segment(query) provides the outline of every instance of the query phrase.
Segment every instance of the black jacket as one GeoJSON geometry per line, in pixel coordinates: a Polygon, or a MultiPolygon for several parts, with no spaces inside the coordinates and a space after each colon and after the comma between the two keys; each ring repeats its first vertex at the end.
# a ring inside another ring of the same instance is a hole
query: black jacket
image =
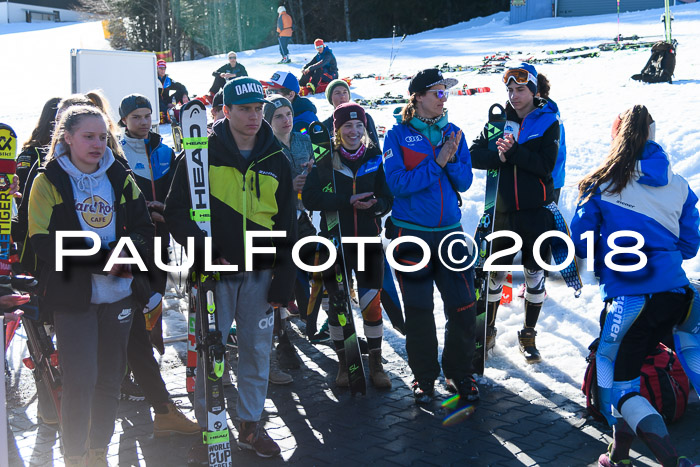
{"type": "MultiPolygon", "coordinates": [[[[273,269],[274,276],[267,298],[269,302],[287,303],[291,298],[296,270],[291,257],[292,248],[297,237],[296,226],[296,211],[290,164],[275,138],[270,126],[264,120],[257,136],[255,146],[249,159],[243,158],[230,131],[228,119],[221,119],[214,124],[212,133],[208,138],[208,151],[212,244],[212,258],[223,257],[241,271],[245,271],[245,232],[250,231],[287,231],[285,238],[260,237],[255,240],[255,247],[276,247],[276,254],[256,254],[253,258],[253,270],[273,269]]],[[[177,242],[186,246],[188,236],[195,239],[195,267],[201,270],[204,265],[204,233],[190,217],[191,198],[186,158],[181,155],[178,159],[173,182],[166,200],[165,217],[168,228],[177,242]]]]}
{"type": "Polygon", "coordinates": [[[343,159],[337,152],[333,151],[335,178],[335,193],[331,194],[323,191],[317,168],[315,165],[307,178],[302,194],[302,200],[306,208],[313,211],[320,211],[322,215],[321,231],[326,233],[326,226],[325,211],[338,210],[341,228],[341,236],[378,236],[382,229],[381,219],[391,208],[393,201],[393,197],[386,182],[382,161],[382,153],[376,146],[370,146],[360,160],[353,164],[343,159]],[[365,192],[373,192],[378,201],[372,208],[365,210],[357,210],[349,203],[352,195],[365,192]]]}
{"type": "MultiPolygon", "coordinates": [[[[33,189],[52,194],[44,198],[52,198],[56,204],[40,206],[36,208],[50,210],[49,225],[39,227],[30,239],[41,266],[39,296],[55,311],[83,311],[89,306],[92,294],[91,283],[92,274],[108,274],[102,271],[113,245],[108,249],[102,249],[93,256],[72,256],[64,258],[62,272],[56,271],[56,231],[78,231],[82,230],[73,202],[74,194],[69,176],[60,166],[57,160],[52,160],[44,167],[40,168],[33,189]]],[[[105,173],[113,188],[118,205],[116,209],[116,238],[129,237],[147,265],[152,263],[152,249],[154,228],[147,210],[144,198],[127,169],[116,159],[105,173]]],[[[146,273],[141,273],[132,265],[133,276],[132,289],[137,306],[144,306],[151,292],[146,273]]],[[[84,238],[64,239],[64,249],[87,249],[88,245],[84,238]]]]}
{"type": "MultiPolygon", "coordinates": [[[[212,73],[212,76],[217,77],[222,73],[235,73],[237,78],[239,77],[248,76],[247,71],[243,65],[237,62],[235,67],[232,67],[229,62],[222,66],[212,73]]],[[[229,79],[234,79],[233,77],[229,79]]]]}
{"type": "Polygon", "coordinates": [[[501,162],[497,151],[489,151],[486,129],[475,139],[470,149],[473,167],[477,169],[500,169],[497,208],[497,212],[509,212],[537,208],[548,204],[553,201],[553,183],[552,174],[556,161],[559,145],[559,123],[556,115],[543,99],[535,98],[536,108],[523,119],[519,118],[509,102],[505,107],[508,120],[518,123],[520,127],[519,135],[515,138],[516,142],[505,155],[506,163],[501,162]]]}

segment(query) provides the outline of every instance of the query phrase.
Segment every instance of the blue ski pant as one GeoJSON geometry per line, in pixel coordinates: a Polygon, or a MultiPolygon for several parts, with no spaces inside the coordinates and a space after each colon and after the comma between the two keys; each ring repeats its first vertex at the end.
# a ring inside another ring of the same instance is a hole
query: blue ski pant
{"type": "Polygon", "coordinates": [[[617,296],[607,307],[597,355],[597,378],[602,411],[611,426],[615,424],[620,415],[620,407],[631,397],[639,394],[641,368],[646,357],[664,337],[673,332],[676,352],[681,363],[691,382],[696,389],[700,388],[700,301],[697,291],[687,287],[665,292],[646,295],[617,296]]]}
{"type": "Polygon", "coordinates": [[[283,58],[288,57],[289,53],[288,49],[288,45],[291,41],[291,37],[279,36],[279,47],[280,53],[283,58]]]}
{"type": "MultiPolygon", "coordinates": [[[[274,318],[273,309],[267,301],[267,297],[272,277],[272,270],[244,272],[231,275],[222,275],[221,280],[216,283],[215,298],[218,327],[222,333],[222,341],[225,345],[229,330],[235,318],[238,342],[238,357],[237,382],[238,398],[236,410],[238,418],[244,421],[259,421],[263,412],[268,386],[269,362],[273,336],[274,318]]],[[[197,377],[195,381],[195,416],[201,427],[206,430],[207,411],[206,407],[204,378],[198,376],[205,372],[200,367],[201,359],[197,359],[197,377]]],[[[196,329],[200,329],[197,321],[196,329]]]]}
{"type": "Polygon", "coordinates": [[[132,298],[128,297],[114,303],[97,305],[91,304],[86,310],[54,313],[54,327],[56,332],[59,358],[63,381],[61,406],[62,420],[62,436],[65,456],[80,456],[86,452],[88,442],[91,449],[107,448],[112,436],[119,402],[121,383],[126,368],[128,340],[133,317],[132,298]]]}
{"type": "MultiPolygon", "coordinates": [[[[452,271],[448,266],[458,270],[465,265],[451,263],[447,249],[448,240],[439,248],[441,240],[454,232],[461,232],[461,226],[453,229],[441,231],[427,231],[397,228],[397,237],[414,236],[426,242],[430,249],[431,258],[426,266],[415,272],[396,272],[404,304],[406,325],[406,347],[409,364],[416,380],[434,380],[440,375],[440,365],[438,361],[438,342],[434,314],[434,284],[437,288],[443,301],[446,318],[444,345],[442,356],[442,367],[445,377],[458,380],[463,379],[472,373],[472,360],[475,349],[475,320],[476,312],[473,267],[462,271],[452,271]],[[442,259],[437,255],[440,248],[442,259]]],[[[421,248],[413,243],[402,243],[395,249],[394,254],[397,263],[407,266],[418,264],[424,256],[421,248]]],[[[471,257],[465,246],[456,243],[451,256],[456,260],[471,257]]]]}

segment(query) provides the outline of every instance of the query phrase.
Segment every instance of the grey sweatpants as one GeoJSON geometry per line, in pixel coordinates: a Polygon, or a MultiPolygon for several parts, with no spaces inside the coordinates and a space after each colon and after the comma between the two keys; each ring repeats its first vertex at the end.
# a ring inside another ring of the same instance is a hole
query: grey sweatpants
{"type": "Polygon", "coordinates": [[[56,332],[60,367],[62,372],[63,388],[61,404],[62,422],[62,435],[65,456],[79,456],[86,452],[87,447],[100,449],[107,447],[114,431],[114,425],[119,402],[120,389],[126,366],[126,349],[133,316],[132,299],[129,297],[111,304],[90,305],[86,311],[54,312],[54,326],[56,332]]]}
{"type": "MultiPolygon", "coordinates": [[[[235,318],[238,343],[238,361],[237,382],[238,398],[236,411],[239,418],[244,421],[259,421],[263,411],[268,387],[269,363],[273,335],[274,315],[267,300],[272,274],[271,270],[244,272],[224,277],[216,284],[215,295],[218,326],[221,331],[224,344],[228,336],[228,332],[235,318]]],[[[197,376],[195,383],[195,415],[200,426],[206,429],[206,410],[204,384],[204,378],[198,376],[205,372],[199,367],[201,359],[198,359],[197,376]]]]}

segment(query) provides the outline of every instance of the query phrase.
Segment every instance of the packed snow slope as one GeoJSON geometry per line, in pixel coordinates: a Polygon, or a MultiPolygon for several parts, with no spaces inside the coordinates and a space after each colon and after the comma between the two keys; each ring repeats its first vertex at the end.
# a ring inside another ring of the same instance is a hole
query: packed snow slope
{"type": "MultiPolygon", "coordinates": [[[[646,104],[655,120],[657,141],[669,152],[676,171],[687,179],[696,192],[700,192],[700,136],[697,113],[700,103],[700,55],[693,51],[700,50],[700,3],[674,7],[673,37],[679,41],[674,84],[645,84],[629,80],[630,75],[640,72],[650,55],[649,50],[602,52],[599,57],[562,61],[536,66],[552,81],[551,97],[558,103],[566,130],[567,148],[566,184],[559,205],[566,219],[572,219],[577,195],[576,185],[582,176],[599,165],[609,149],[611,124],[616,115],[635,104],[646,104]]],[[[411,75],[419,70],[447,63],[454,65],[477,65],[484,56],[508,52],[513,56],[541,55],[542,51],[610,42],[614,37],[638,35],[649,41],[663,38],[660,9],[620,14],[619,31],[616,15],[570,18],[548,18],[510,26],[506,12],[444,28],[409,36],[402,43],[389,37],[354,42],[326,43],[335,51],[341,76],[397,73],[411,75]],[[392,46],[397,56],[389,71],[389,63],[392,46]]],[[[544,360],[540,365],[527,366],[517,349],[517,331],[523,326],[522,298],[500,308],[497,324],[498,334],[494,356],[487,362],[486,381],[503,385],[516,393],[542,384],[581,404],[580,388],[588,345],[598,334],[598,318],[602,305],[594,279],[583,265],[582,273],[585,285],[578,299],[557,274],[547,281],[547,298],[538,325],[538,344],[544,360]]],[[[70,90],[70,48],[108,48],[99,23],[52,25],[38,30],[22,25],[0,25],[0,46],[4,51],[5,68],[0,86],[0,120],[15,127],[22,142],[29,136],[45,100],[55,95],[66,96],[70,90]]],[[[470,87],[490,86],[492,93],[449,97],[449,119],[464,130],[464,137],[471,142],[483,128],[489,106],[495,102],[505,103],[506,95],[500,74],[448,73],[470,87]]],[[[238,51],[238,60],[258,79],[268,79],[277,69],[298,72],[314,54],[312,45],[291,45],[291,65],[277,65],[280,56],[276,46],[258,50],[238,51]]],[[[168,73],[176,80],[184,83],[192,94],[205,94],[212,82],[211,72],[227,61],[224,55],[200,60],[168,64],[168,73]]],[[[387,93],[407,95],[408,80],[354,79],[351,88],[354,98],[377,98],[387,93]]],[[[476,171],[474,184],[464,195],[462,222],[466,232],[473,232],[483,207],[484,173],[476,171]]],[[[185,325],[178,311],[186,302],[173,299],[168,302],[168,334],[184,333],[185,325]]],[[[392,127],[394,105],[369,110],[378,125],[392,127]]],[[[389,347],[405,356],[402,338],[389,325],[385,326],[389,347]]],[[[311,97],[322,120],[330,114],[331,107],[322,94],[311,97]]],[[[435,296],[438,333],[444,333],[443,305],[436,289],[435,296]]],[[[690,277],[700,277],[700,259],[685,262],[690,277]]],[[[128,73],[128,70],[106,69],[95,73],[128,73]]],[[[160,126],[167,141],[171,141],[169,127],[160,126]]],[[[522,273],[513,274],[516,287],[522,280],[522,273]]],[[[270,17],[271,28],[276,18],[270,17]]]]}

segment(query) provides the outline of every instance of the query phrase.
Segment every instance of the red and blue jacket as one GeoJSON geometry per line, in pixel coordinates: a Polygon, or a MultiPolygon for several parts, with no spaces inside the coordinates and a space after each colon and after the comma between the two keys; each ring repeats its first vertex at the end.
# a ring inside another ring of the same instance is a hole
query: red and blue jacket
{"type": "MultiPolygon", "coordinates": [[[[387,132],[384,143],[384,169],[388,185],[394,197],[392,218],[429,228],[447,227],[461,222],[458,192],[465,192],[471,185],[473,178],[470,152],[463,137],[459,143],[455,162],[448,162],[443,169],[437,164],[436,159],[442,147],[442,142],[436,146],[432,145],[428,138],[408,124],[397,124],[387,132]]],[[[443,136],[442,141],[446,140],[449,135],[460,131],[456,125],[449,123],[442,130],[443,136]]]]}

